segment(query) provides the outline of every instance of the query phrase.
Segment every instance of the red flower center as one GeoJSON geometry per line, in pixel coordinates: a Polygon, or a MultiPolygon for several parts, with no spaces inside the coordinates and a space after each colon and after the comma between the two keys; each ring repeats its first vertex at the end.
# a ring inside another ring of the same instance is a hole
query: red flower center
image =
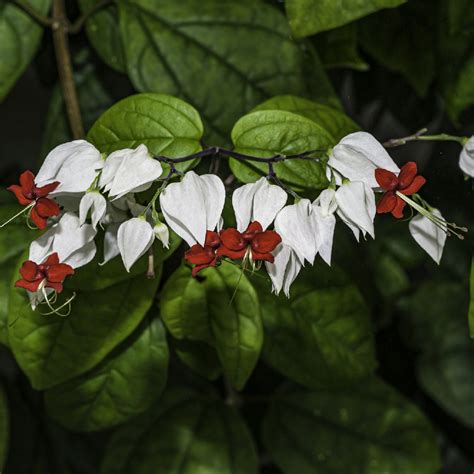
{"type": "Polygon", "coordinates": [[[54,182],[42,187],[37,187],[34,182],[35,176],[31,171],[26,171],[21,174],[19,180],[21,185],[13,185],[7,188],[14,193],[18,201],[21,205],[28,206],[34,204],[31,210],[31,219],[39,229],[45,229],[48,217],[60,215],[60,208],[56,202],[48,198],[48,194],[55,190],[59,186],[60,182],[54,182]]]}
{"type": "Polygon", "coordinates": [[[403,217],[403,212],[406,202],[396,192],[409,196],[417,192],[425,184],[426,180],[423,176],[417,174],[417,164],[414,162],[407,162],[401,169],[398,177],[390,171],[379,168],[375,170],[375,177],[380,187],[386,191],[377,205],[377,213],[391,213],[395,218],[399,218],[403,217]]]}
{"type": "Polygon", "coordinates": [[[216,251],[220,244],[220,239],[218,233],[211,231],[207,231],[204,247],[198,244],[193,245],[185,254],[185,260],[195,265],[192,271],[192,275],[196,276],[198,272],[207,267],[215,267],[217,263],[217,258],[216,251]]]}
{"type": "Polygon", "coordinates": [[[16,287],[20,287],[32,292],[37,292],[41,284],[47,288],[53,288],[57,293],[61,293],[63,289],[63,285],[62,284],[67,276],[74,274],[74,269],[69,265],[59,262],[59,258],[57,253],[52,253],[45,261],[39,265],[31,260],[25,261],[20,269],[21,278],[15,284],[16,287]]]}

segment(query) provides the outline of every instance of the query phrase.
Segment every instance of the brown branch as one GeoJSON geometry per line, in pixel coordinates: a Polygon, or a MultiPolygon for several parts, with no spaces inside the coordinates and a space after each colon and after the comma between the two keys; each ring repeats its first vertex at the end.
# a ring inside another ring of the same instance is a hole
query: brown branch
{"type": "Polygon", "coordinates": [[[60,84],[62,91],[67,115],[72,135],[74,139],[79,139],[85,136],[83,124],[74,79],[67,32],[69,26],[64,7],[64,0],[53,0],[52,16],[53,22],[52,27],[57,66],[60,84]]]}
{"type": "Polygon", "coordinates": [[[46,27],[51,27],[53,23],[53,20],[37,11],[27,2],[25,2],[18,0],[10,0],[10,3],[16,6],[22,10],[27,14],[40,25],[46,27]]]}
{"type": "Polygon", "coordinates": [[[102,0],[97,2],[93,7],[83,13],[74,23],[70,24],[68,28],[68,32],[72,34],[76,34],[80,32],[88,18],[92,16],[97,12],[108,6],[113,3],[113,0],[102,0]]]}

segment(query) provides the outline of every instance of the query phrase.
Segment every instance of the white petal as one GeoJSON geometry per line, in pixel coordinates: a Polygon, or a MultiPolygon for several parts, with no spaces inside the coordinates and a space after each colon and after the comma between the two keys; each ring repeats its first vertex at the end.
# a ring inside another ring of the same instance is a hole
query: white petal
{"type": "Polygon", "coordinates": [[[92,261],[96,254],[97,249],[94,241],[93,240],[88,243],[65,258],[63,262],[69,265],[74,268],[78,268],[85,265],[91,261],[92,261]]]}
{"type": "Polygon", "coordinates": [[[308,262],[313,263],[317,251],[316,244],[316,236],[314,232],[311,215],[312,209],[311,202],[307,199],[303,199],[296,204],[287,206],[280,211],[275,220],[275,229],[281,237],[283,243],[291,247],[302,262],[306,259],[308,262]]]}
{"type": "MultiPolygon", "coordinates": [[[[439,264],[443,253],[444,246],[446,241],[447,235],[442,229],[437,226],[430,220],[420,214],[419,214],[412,218],[409,224],[409,229],[411,234],[414,239],[437,264],[439,264]]],[[[441,219],[442,217],[441,213],[435,209],[432,213],[441,219]]]]}
{"type": "Polygon", "coordinates": [[[118,245],[123,262],[126,269],[129,273],[131,267],[152,245],[155,237],[152,226],[145,220],[140,218],[133,218],[120,225],[118,232],[118,245]]]}
{"type": "Polygon", "coordinates": [[[263,178],[263,184],[257,188],[254,196],[253,203],[252,221],[258,221],[262,226],[263,230],[266,230],[274,220],[276,216],[286,203],[288,197],[286,192],[280,186],[269,184],[267,178],[263,178]]]}
{"type": "Polygon", "coordinates": [[[134,150],[128,149],[123,149],[115,151],[108,155],[105,161],[101,174],[99,181],[99,187],[102,188],[106,187],[106,191],[109,191],[115,177],[124,157],[128,154],[134,150]]]}
{"type": "Polygon", "coordinates": [[[329,188],[322,191],[318,197],[313,203],[313,208],[317,204],[319,204],[322,214],[326,216],[333,214],[337,210],[337,205],[335,197],[335,190],[329,188]]]}
{"type": "Polygon", "coordinates": [[[315,206],[313,203],[313,213],[312,213],[315,231],[317,239],[316,238],[318,252],[324,261],[329,265],[331,265],[331,261],[333,241],[336,222],[336,217],[332,214],[325,214],[321,206],[315,206]]]}
{"type": "Polygon", "coordinates": [[[157,238],[162,242],[163,246],[164,247],[168,249],[169,247],[169,229],[164,223],[160,222],[156,224],[155,225],[153,229],[156,238],[157,238]]]}
{"type": "Polygon", "coordinates": [[[244,185],[238,188],[233,192],[232,199],[232,203],[236,219],[237,229],[240,232],[244,232],[247,228],[251,221],[253,213],[253,200],[256,192],[263,184],[266,178],[262,177],[257,182],[244,185]]]}
{"type": "Polygon", "coordinates": [[[117,223],[113,223],[108,225],[104,235],[104,260],[98,265],[103,265],[120,254],[120,251],[118,245],[118,230],[121,225],[117,223]]]}
{"type": "Polygon", "coordinates": [[[462,171],[467,175],[474,178],[474,136],[469,139],[469,140],[464,146],[460,155],[459,164],[462,171]]]}
{"type": "Polygon", "coordinates": [[[38,238],[31,242],[29,250],[29,255],[28,259],[38,264],[42,263],[52,252],[52,246],[55,234],[57,228],[57,224],[52,227],[46,232],[38,238]]]}
{"type": "Polygon", "coordinates": [[[91,214],[91,219],[93,228],[96,229],[99,222],[105,214],[107,209],[107,201],[100,193],[96,192],[87,192],[81,200],[79,210],[79,217],[80,225],[84,224],[88,216],[89,210],[91,214]]]}
{"type": "Polygon", "coordinates": [[[284,244],[280,244],[273,254],[275,258],[274,263],[265,262],[266,268],[272,282],[273,290],[274,293],[279,294],[282,289],[288,298],[289,296],[290,287],[303,266],[292,249],[284,244]]]}
{"type": "Polygon", "coordinates": [[[213,231],[218,224],[221,217],[225,201],[225,187],[223,182],[218,176],[209,174],[199,176],[199,179],[203,193],[206,212],[206,220],[207,230],[213,231]]]}

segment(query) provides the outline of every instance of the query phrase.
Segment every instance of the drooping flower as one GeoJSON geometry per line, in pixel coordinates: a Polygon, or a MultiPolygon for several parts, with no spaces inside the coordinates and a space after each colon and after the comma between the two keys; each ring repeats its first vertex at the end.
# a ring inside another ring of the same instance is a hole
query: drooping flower
{"type": "Polygon", "coordinates": [[[366,132],[355,132],[344,137],[333,149],[330,157],[328,163],[330,170],[332,168],[351,181],[360,181],[372,188],[377,188],[378,184],[373,173],[378,167],[398,174],[399,168],[381,144],[370,134],[366,132]]]}
{"type": "Polygon", "coordinates": [[[41,186],[57,181],[61,184],[54,191],[54,196],[58,196],[71,193],[74,194],[83,193],[90,187],[104,163],[101,153],[91,144],[84,140],[77,140],[62,144],[53,149],[47,156],[36,177],[36,182],[41,186]]]}
{"type": "Polygon", "coordinates": [[[302,264],[293,249],[282,242],[276,249],[274,253],[274,262],[265,262],[266,268],[272,282],[273,292],[278,295],[282,289],[286,296],[290,297],[290,287],[296,278],[302,267],[302,264]]]}
{"type": "Polygon", "coordinates": [[[219,248],[221,241],[218,233],[213,231],[207,231],[205,241],[205,245],[195,244],[188,250],[185,253],[185,260],[194,265],[195,265],[192,270],[192,275],[195,276],[202,270],[209,267],[215,267],[218,261],[217,250],[219,248]]]}
{"type": "Polygon", "coordinates": [[[439,223],[445,220],[439,211],[440,210],[434,209],[431,212],[432,215],[439,219],[439,221],[435,222],[428,217],[421,214],[418,214],[410,220],[409,227],[409,231],[414,239],[423,250],[438,264],[439,264],[442,257],[443,251],[447,236],[448,227],[439,223]]]}
{"type": "Polygon", "coordinates": [[[396,218],[402,218],[404,209],[406,205],[406,201],[399,196],[400,193],[406,196],[409,196],[415,193],[425,184],[426,180],[423,176],[417,174],[417,164],[414,162],[407,162],[401,169],[398,177],[390,171],[380,168],[375,170],[375,177],[380,187],[386,191],[377,205],[377,213],[390,213],[396,218]]]}
{"type": "Polygon", "coordinates": [[[251,222],[255,221],[259,222],[263,230],[266,230],[274,220],[279,211],[283,208],[287,200],[287,193],[279,186],[269,184],[268,179],[262,176],[257,182],[244,185],[236,189],[233,193],[232,198],[232,202],[237,223],[237,231],[244,232],[251,222]]]}
{"type": "Polygon", "coordinates": [[[331,189],[327,189],[322,191],[316,200],[312,203],[312,215],[316,237],[316,243],[317,251],[325,262],[329,265],[331,265],[331,261],[333,241],[336,222],[336,218],[334,214],[337,209],[337,204],[335,198],[335,190],[331,189]]]}
{"type": "Polygon", "coordinates": [[[40,187],[35,184],[35,175],[30,171],[26,171],[21,174],[19,180],[21,185],[13,185],[7,188],[9,190],[14,193],[18,201],[21,205],[31,207],[30,214],[30,218],[39,229],[43,230],[47,224],[47,218],[60,215],[60,207],[56,202],[46,197],[57,188],[60,183],[56,181],[40,187]]]}
{"type": "Polygon", "coordinates": [[[135,193],[147,190],[152,184],[156,180],[162,175],[163,170],[160,162],[154,159],[145,145],[141,144],[135,149],[124,149],[113,152],[106,159],[99,181],[99,186],[109,192],[109,196],[117,199],[129,193],[135,193]]]}
{"type": "Polygon", "coordinates": [[[154,233],[156,238],[162,242],[163,246],[164,247],[168,249],[169,247],[169,230],[167,225],[161,222],[156,222],[153,228],[154,233]]]}
{"type": "Polygon", "coordinates": [[[223,182],[218,176],[210,174],[198,176],[194,171],[189,171],[184,176],[181,182],[169,184],[160,195],[160,203],[164,218],[171,229],[188,243],[190,247],[197,243],[204,247],[207,231],[214,231],[219,223],[224,205],[225,197],[225,188],[223,182]]]}
{"type": "Polygon", "coordinates": [[[459,162],[459,166],[464,173],[470,177],[474,177],[474,135],[464,145],[460,155],[459,162]]]}
{"type": "Polygon", "coordinates": [[[281,241],[281,237],[277,232],[270,230],[263,230],[262,226],[259,222],[255,221],[250,223],[245,232],[240,232],[234,228],[230,228],[220,231],[220,238],[221,244],[217,250],[218,257],[227,257],[233,259],[242,259],[248,257],[250,261],[263,261],[274,262],[274,257],[272,253],[281,241]]]}
{"type": "Polygon", "coordinates": [[[117,235],[117,244],[125,267],[128,273],[132,266],[140,257],[146,253],[153,243],[155,236],[153,229],[150,223],[148,223],[144,217],[137,217],[130,219],[120,225],[117,235]]]}
{"type": "Polygon", "coordinates": [[[107,209],[107,202],[105,198],[97,191],[90,191],[85,194],[81,199],[79,209],[79,214],[80,224],[84,225],[90,211],[91,217],[92,225],[95,230],[99,222],[105,216],[107,209]]]}
{"type": "Polygon", "coordinates": [[[61,293],[63,289],[63,283],[66,277],[74,274],[74,270],[70,265],[60,262],[58,254],[55,252],[48,257],[40,264],[30,260],[25,261],[20,269],[20,273],[23,278],[16,281],[15,286],[23,288],[33,293],[39,291],[43,288],[51,288],[57,293],[61,293]]]}

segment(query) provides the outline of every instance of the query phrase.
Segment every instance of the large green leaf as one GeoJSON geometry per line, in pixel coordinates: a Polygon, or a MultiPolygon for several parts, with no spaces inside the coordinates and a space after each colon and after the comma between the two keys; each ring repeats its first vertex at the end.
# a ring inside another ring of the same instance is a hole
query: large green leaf
{"type": "Polygon", "coordinates": [[[296,37],[301,37],[308,36],[323,31],[332,29],[346,24],[381,9],[397,7],[407,0],[286,0],[285,5],[291,29],[296,37]]]}
{"type": "Polygon", "coordinates": [[[208,129],[207,139],[213,144],[227,142],[230,129],[237,119],[255,105],[267,98],[280,93],[308,94],[310,76],[304,69],[313,59],[301,47],[292,40],[285,17],[279,10],[259,0],[251,2],[237,2],[229,0],[121,0],[119,4],[121,34],[126,56],[128,74],[137,90],[160,92],[179,96],[196,107],[200,111],[208,129]]]}
{"type": "MultiPolygon", "coordinates": [[[[241,118],[235,125],[232,131],[232,138],[236,151],[247,154],[260,157],[269,157],[279,154],[288,155],[313,150],[327,150],[330,146],[335,144],[336,140],[328,132],[315,122],[301,115],[281,110],[263,110],[261,111],[253,112],[241,118]]],[[[279,178],[296,189],[321,189],[327,186],[328,182],[326,177],[324,165],[316,161],[311,161],[294,159],[276,163],[274,168],[279,178]]],[[[230,159],[230,165],[233,172],[238,179],[244,182],[256,181],[259,177],[268,173],[268,166],[264,163],[241,161],[230,159]]],[[[315,155],[320,157],[322,152],[315,155]]]]}
{"type": "Polygon", "coordinates": [[[328,132],[335,141],[339,141],[345,136],[349,134],[360,130],[360,127],[340,109],[316,102],[301,97],[286,95],[274,97],[264,102],[253,109],[252,112],[267,110],[281,110],[293,113],[308,118],[320,126],[328,132]]]}
{"type": "Polygon", "coordinates": [[[104,458],[101,474],[124,474],[132,472],[137,474],[256,474],[258,470],[258,463],[255,449],[250,433],[236,410],[214,399],[184,391],[175,391],[167,392],[153,410],[119,429],[112,437],[104,458]]]}
{"type": "Polygon", "coordinates": [[[160,297],[160,312],[165,323],[172,334],[179,339],[201,340],[214,345],[226,375],[236,388],[241,389],[251,374],[258,360],[263,342],[263,332],[260,314],[260,304],[254,288],[239,268],[229,263],[224,263],[217,268],[210,268],[200,273],[200,278],[193,281],[189,267],[181,267],[167,282],[160,297]]]}
{"type": "Polygon", "coordinates": [[[474,31],[474,9],[471,0],[451,0],[446,2],[446,6],[448,14],[448,19],[449,29],[451,34],[456,34],[470,32],[474,31]]]}
{"type": "Polygon", "coordinates": [[[441,406],[448,412],[467,425],[474,427],[474,385],[471,380],[474,369],[474,343],[469,337],[465,315],[468,307],[467,289],[452,283],[425,283],[414,294],[401,300],[399,305],[406,314],[403,327],[412,345],[422,353],[417,364],[417,375],[424,390],[441,406]]]}
{"type": "MultiPolygon", "coordinates": [[[[43,32],[43,28],[25,12],[13,4],[4,0],[0,0],[0,101],[6,96],[17,80],[29,64],[39,45],[43,32]]],[[[40,14],[45,14],[49,11],[50,0],[28,0],[28,4],[40,14]]]]}
{"type": "Polygon", "coordinates": [[[204,342],[197,341],[173,339],[174,350],[181,361],[194,372],[201,376],[213,381],[217,379],[221,374],[221,365],[214,347],[204,342]]]}
{"type": "Polygon", "coordinates": [[[474,257],[473,257],[471,265],[470,284],[470,301],[468,315],[468,319],[471,337],[474,338],[474,257]]]}
{"type": "Polygon", "coordinates": [[[440,462],[435,435],[428,421],[415,405],[411,404],[391,388],[374,378],[346,390],[321,390],[310,392],[292,386],[275,396],[264,423],[263,438],[267,449],[284,474],[345,473],[376,474],[435,474],[439,472],[440,462]]]}
{"type": "Polygon", "coordinates": [[[254,284],[258,286],[265,332],[265,338],[263,355],[266,362],[289,378],[299,383],[313,388],[348,385],[370,374],[376,366],[374,344],[368,309],[357,289],[340,270],[319,265],[305,270],[293,285],[290,299],[283,296],[276,297],[270,291],[269,285],[261,278],[254,278],[254,284]]]}
{"type": "Polygon", "coordinates": [[[169,96],[151,93],[144,93],[128,97],[115,104],[100,116],[89,131],[87,138],[103,152],[109,153],[116,150],[129,147],[134,148],[140,144],[145,144],[153,154],[175,157],[191,154],[201,149],[200,141],[203,133],[203,126],[199,114],[193,107],[179,99],[169,96]]]}
{"type": "Polygon", "coordinates": [[[46,392],[45,397],[46,407],[50,415],[69,429],[80,431],[91,431],[103,429],[122,423],[148,409],[164,388],[167,376],[168,350],[164,329],[159,319],[154,319],[146,324],[142,331],[120,352],[107,359],[92,371],[46,392]]]}
{"type": "Polygon", "coordinates": [[[6,460],[8,451],[9,437],[9,415],[7,398],[2,386],[0,384],[0,469],[3,470],[6,460]]]}
{"type": "MultiPolygon", "coordinates": [[[[151,305],[159,280],[147,280],[142,275],[99,291],[86,292],[78,290],[76,299],[73,301],[71,314],[66,318],[55,315],[41,315],[42,305],[35,311],[31,310],[26,292],[16,287],[12,290],[9,301],[8,337],[10,345],[17,361],[36,389],[45,389],[66,381],[89,370],[101,361],[106,355],[135,329],[151,305]]],[[[67,298],[72,293],[66,290],[60,298],[67,298]]]]}

